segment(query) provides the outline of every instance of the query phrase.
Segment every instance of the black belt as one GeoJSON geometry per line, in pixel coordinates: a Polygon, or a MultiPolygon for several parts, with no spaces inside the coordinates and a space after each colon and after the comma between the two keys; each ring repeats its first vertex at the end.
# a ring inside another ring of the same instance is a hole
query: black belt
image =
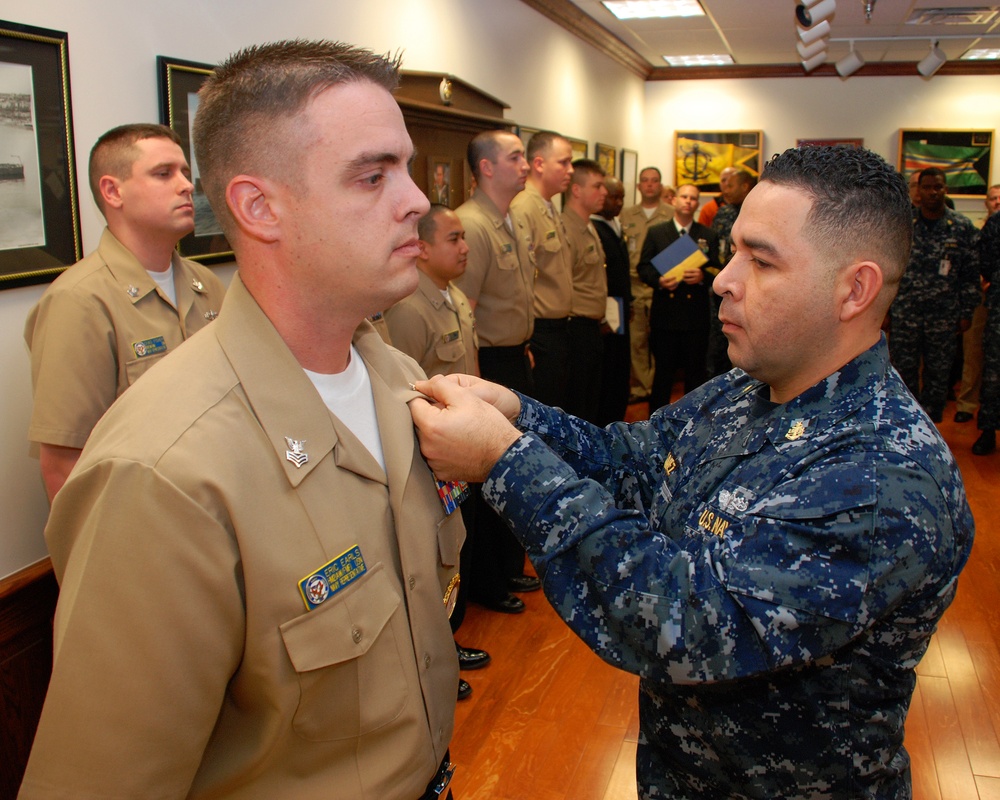
{"type": "Polygon", "coordinates": [[[439,800],[445,793],[453,775],[456,766],[450,762],[450,751],[446,751],[445,756],[437,772],[428,785],[425,791],[418,800],[439,800]]]}
{"type": "Polygon", "coordinates": [[[534,322],[534,326],[536,330],[559,330],[564,329],[568,321],[568,317],[562,318],[536,318],[534,322]]]}

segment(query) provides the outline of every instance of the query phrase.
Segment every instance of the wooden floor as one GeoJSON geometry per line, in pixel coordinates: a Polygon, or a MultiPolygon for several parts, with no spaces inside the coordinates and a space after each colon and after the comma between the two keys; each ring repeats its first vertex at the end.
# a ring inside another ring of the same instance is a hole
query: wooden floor
{"type": "MultiPolygon", "coordinates": [[[[459,765],[452,784],[456,800],[636,800],[634,761],[637,735],[637,679],[600,662],[562,623],[539,592],[523,595],[527,612],[513,617],[470,606],[457,639],[465,646],[488,649],[494,660],[487,668],[462,674],[474,686],[471,698],[458,704],[451,759],[459,765]]],[[[971,560],[962,575],[956,600],[945,615],[918,672],[917,688],[906,724],[906,746],[912,756],[913,800],[1000,800],[1000,532],[1000,452],[988,457],[973,457],[969,450],[978,433],[974,423],[953,424],[953,405],[949,404],[941,430],[958,459],[978,528],[971,560]]],[[[633,405],[629,416],[639,418],[646,408],[633,405]]]]}

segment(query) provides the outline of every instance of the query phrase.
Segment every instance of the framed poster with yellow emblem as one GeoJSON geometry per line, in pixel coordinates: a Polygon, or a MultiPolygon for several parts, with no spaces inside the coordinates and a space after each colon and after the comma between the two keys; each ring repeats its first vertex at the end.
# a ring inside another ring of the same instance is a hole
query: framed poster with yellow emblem
{"type": "Polygon", "coordinates": [[[719,193],[719,176],[723,169],[730,167],[745,170],[757,178],[762,167],[762,153],[763,133],[759,131],[724,131],[706,132],[678,131],[675,135],[675,184],[680,185],[689,183],[698,187],[702,193],[719,193]]]}
{"type": "Polygon", "coordinates": [[[609,176],[616,176],[618,172],[618,168],[617,149],[612,146],[599,143],[595,143],[595,159],[601,166],[609,176]]]}

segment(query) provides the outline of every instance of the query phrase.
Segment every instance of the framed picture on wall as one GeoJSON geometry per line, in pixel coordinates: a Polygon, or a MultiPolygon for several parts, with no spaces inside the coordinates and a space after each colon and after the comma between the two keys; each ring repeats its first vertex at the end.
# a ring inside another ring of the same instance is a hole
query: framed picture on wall
{"type": "Polygon", "coordinates": [[[233,260],[233,253],[203,190],[193,149],[193,124],[198,105],[198,91],[204,81],[215,69],[211,65],[158,56],[157,61],[161,122],[177,133],[191,169],[194,186],[195,230],[178,242],[178,250],[183,257],[207,264],[233,260]]]}
{"type": "Polygon", "coordinates": [[[623,183],[625,203],[625,207],[629,207],[635,203],[635,194],[637,183],[637,175],[638,169],[637,152],[629,149],[623,149],[621,155],[621,170],[620,177],[623,183]]]}
{"type": "Polygon", "coordinates": [[[69,78],[68,41],[67,33],[0,21],[0,211],[0,289],[48,282],[82,257],[82,251],[69,78]]]}
{"type": "Polygon", "coordinates": [[[531,138],[534,134],[539,133],[539,129],[522,126],[518,126],[517,133],[523,144],[526,149],[531,138]]]}
{"type": "Polygon", "coordinates": [[[618,169],[617,149],[615,147],[599,143],[595,143],[595,159],[604,169],[607,175],[617,175],[618,169]]]}
{"type": "Polygon", "coordinates": [[[428,170],[429,182],[427,195],[430,202],[442,204],[454,209],[461,201],[452,189],[452,160],[444,156],[430,156],[428,160],[428,170]]]}
{"type": "Polygon", "coordinates": [[[566,138],[571,144],[573,160],[587,158],[588,150],[588,142],[584,140],[575,139],[567,136],[566,138]]]}
{"type": "Polygon", "coordinates": [[[985,197],[990,181],[991,169],[993,130],[957,130],[901,129],[899,136],[899,169],[907,179],[912,173],[930,167],[938,167],[945,172],[948,195],[973,198],[985,197]]]}
{"type": "Polygon", "coordinates": [[[839,146],[857,148],[863,147],[863,138],[835,138],[831,139],[796,139],[796,147],[809,146],[839,146]]]}
{"type": "Polygon", "coordinates": [[[727,131],[705,132],[679,131],[675,133],[675,185],[690,183],[698,187],[703,193],[717,193],[719,189],[719,177],[722,170],[728,167],[734,167],[745,170],[755,177],[759,176],[762,163],[762,147],[763,135],[761,131],[727,131]]]}

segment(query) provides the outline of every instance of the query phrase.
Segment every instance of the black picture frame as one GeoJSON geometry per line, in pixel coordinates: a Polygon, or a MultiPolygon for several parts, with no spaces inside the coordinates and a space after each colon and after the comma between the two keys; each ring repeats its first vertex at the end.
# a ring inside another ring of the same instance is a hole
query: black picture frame
{"type": "Polygon", "coordinates": [[[232,248],[221,229],[201,187],[191,139],[191,125],[193,118],[192,102],[205,79],[215,71],[213,65],[157,55],[157,66],[161,122],[176,132],[181,140],[181,146],[192,170],[192,179],[195,185],[193,200],[195,208],[195,230],[181,239],[178,244],[178,251],[183,257],[205,264],[233,261],[234,256],[232,248]]]}
{"type": "Polygon", "coordinates": [[[993,130],[955,129],[899,129],[899,170],[908,180],[912,173],[931,166],[940,167],[945,173],[948,196],[972,199],[981,199],[986,197],[991,182],[993,130]]]}
{"type": "Polygon", "coordinates": [[[82,257],[82,247],[73,130],[67,33],[0,20],[0,71],[4,79],[0,119],[0,204],[5,212],[0,223],[0,289],[48,282],[82,257]]]}

